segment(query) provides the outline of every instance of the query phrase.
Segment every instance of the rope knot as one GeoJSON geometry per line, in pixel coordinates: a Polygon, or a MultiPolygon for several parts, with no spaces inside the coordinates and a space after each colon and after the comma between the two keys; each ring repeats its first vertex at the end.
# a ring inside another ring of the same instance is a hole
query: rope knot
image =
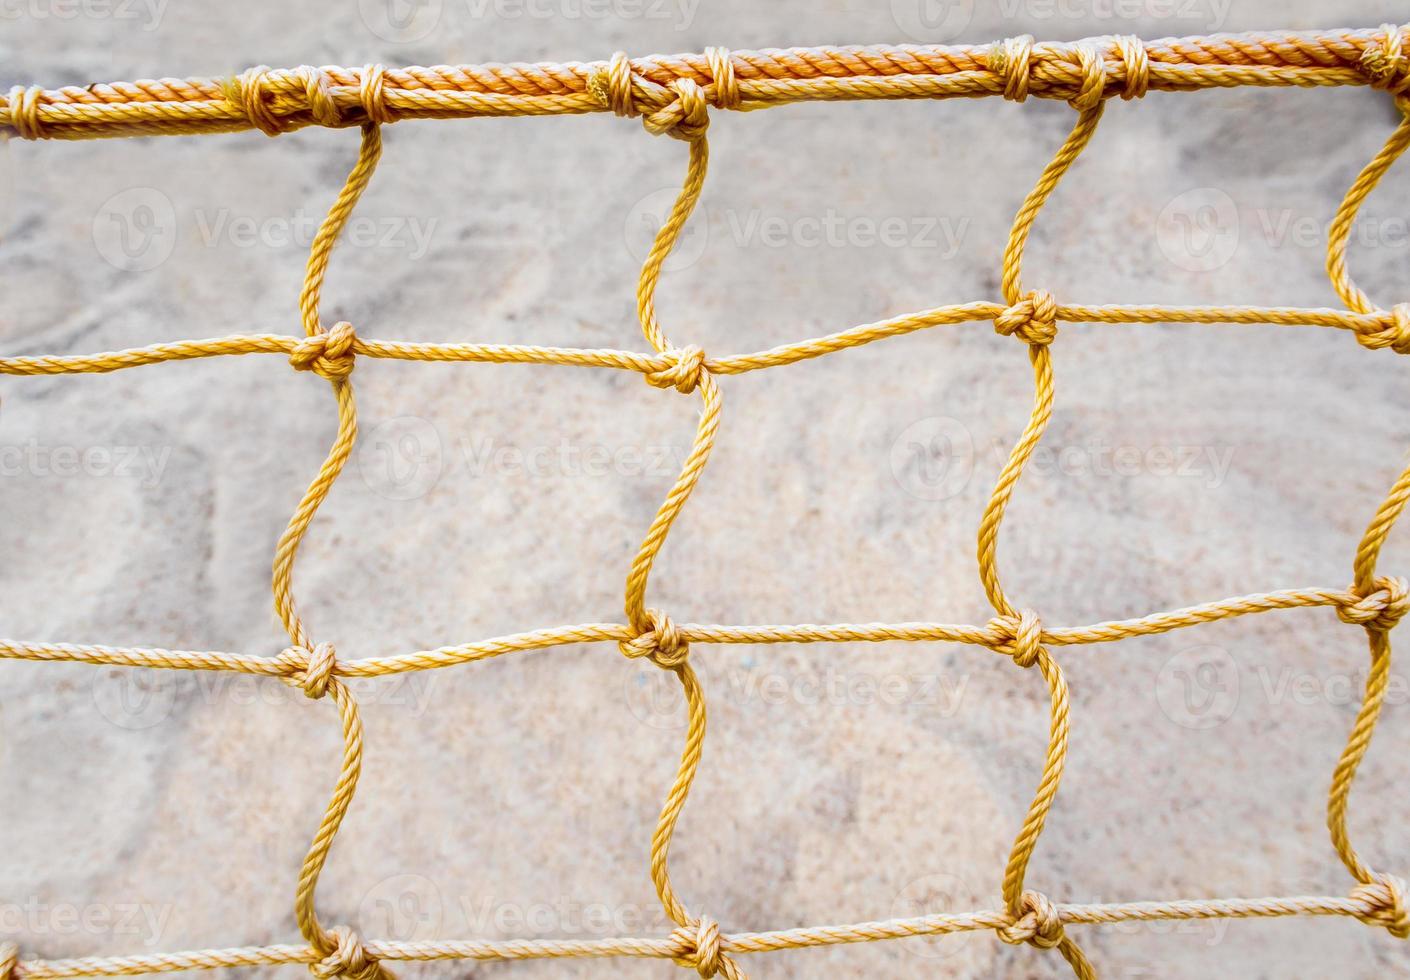
{"type": "Polygon", "coordinates": [[[1405,882],[1400,878],[1387,874],[1380,874],[1372,882],[1359,885],[1351,894],[1352,899],[1363,902],[1367,908],[1366,912],[1357,916],[1360,921],[1370,925],[1383,926],[1395,937],[1401,939],[1410,938],[1410,910],[1407,910],[1405,882]]]}
{"type": "Polygon", "coordinates": [[[1027,942],[1038,948],[1049,949],[1060,945],[1064,938],[1063,925],[1057,908],[1046,895],[1032,891],[1023,891],[1019,904],[1019,915],[1007,924],[996,929],[999,938],[1005,943],[1017,945],[1027,942]]]}
{"type": "MultiPolygon", "coordinates": [[[[708,127],[710,102],[701,86],[691,79],[678,78],[663,86],[635,73],[625,52],[617,52],[606,67],[596,70],[587,80],[588,91],[603,105],[619,116],[642,118],[644,128],[654,135],[666,135],[691,142],[703,138],[708,127]]],[[[728,104],[728,100],[739,98],[729,58],[725,55],[711,58],[712,69],[719,72],[719,82],[714,86],[717,103],[728,104]]]]}
{"type": "Polygon", "coordinates": [[[294,70],[302,77],[311,114],[315,122],[324,127],[338,127],[342,125],[342,113],[332,96],[326,74],[318,68],[306,65],[294,70]]]}
{"type": "Polygon", "coordinates": [[[720,975],[729,980],[746,980],[745,976],[732,959],[723,952],[719,928],[716,922],[708,916],[701,916],[698,922],[677,929],[670,938],[687,949],[673,960],[682,967],[695,969],[698,975],[705,980],[720,975]]]}
{"type": "Polygon", "coordinates": [[[315,645],[312,651],[300,646],[293,646],[283,651],[276,659],[287,672],[284,678],[291,685],[301,687],[306,696],[312,699],[320,699],[326,694],[337,664],[336,651],[333,644],[325,642],[315,645]]]}
{"type": "Polygon", "coordinates": [[[1057,336],[1057,305],[1051,293],[1045,290],[1037,289],[1029,292],[1023,299],[1000,312],[994,319],[995,331],[1002,335],[1013,336],[1035,347],[1050,345],[1057,336]]]}
{"type": "Polygon", "coordinates": [[[694,391],[705,372],[705,356],[701,347],[694,345],[689,345],[680,349],[666,352],[665,356],[672,362],[667,367],[646,372],[645,377],[648,384],[658,388],[674,387],[683,394],[688,394],[694,391]]]}
{"type": "Polygon", "coordinates": [[[222,89],[226,100],[236,112],[246,117],[251,126],[272,137],[285,131],[285,124],[272,108],[267,74],[270,70],[267,65],[251,67],[237,77],[222,79],[222,89]]]}
{"type": "Polygon", "coordinates": [[[310,370],[330,381],[346,380],[354,368],[354,348],[356,337],[352,324],[342,320],[326,332],[320,332],[300,340],[290,354],[290,363],[297,370],[310,370]]]}
{"type": "Polygon", "coordinates": [[[1362,72],[1374,87],[1381,88],[1398,97],[1410,93],[1410,59],[1404,54],[1401,28],[1394,25],[1384,25],[1382,29],[1385,35],[1380,44],[1370,44],[1363,51],[1359,64],[1362,72]]]}
{"type": "Polygon", "coordinates": [[[1041,622],[1036,612],[1030,609],[1021,609],[1016,616],[1003,616],[995,618],[989,625],[1004,635],[1006,639],[992,648],[997,652],[1011,657],[1016,665],[1026,669],[1035,665],[1043,652],[1041,643],[1042,631],[1041,622]]]}
{"type": "Polygon", "coordinates": [[[396,121],[396,113],[385,101],[385,68],[380,63],[364,65],[360,76],[359,99],[365,114],[367,123],[377,125],[396,121]]]}
{"type": "Polygon", "coordinates": [[[1389,311],[1380,311],[1381,329],[1367,332],[1356,331],[1355,335],[1359,344],[1368,349],[1378,349],[1389,348],[1400,354],[1410,354],[1410,303],[1395,304],[1389,311]]]}
{"type": "Polygon", "coordinates": [[[1337,613],[1342,622],[1384,632],[1390,631],[1410,610],[1410,584],[1403,577],[1380,577],[1372,582],[1373,590],[1362,596],[1354,585],[1348,591],[1351,598],[1349,602],[1338,606],[1337,613]]]}
{"type": "Polygon", "coordinates": [[[1121,35],[1114,38],[1115,50],[1124,66],[1125,80],[1121,95],[1122,100],[1130,100],[1144,97],[1149,87],[1149,57],[1144,43],[1140,37],[1131,35],[1121,35]]]}
{"type": "Polygon", "coordinates": [[[9,117],[9,124],[21,138],[32,140],[43,138],[45,134],[39,118],[40,97],[43,90],[38,84],[27,88],[23,86],[15,86],[10,89],[7,97],[9,117]]]}
{"type": "Polygon", "coordinates": [[[648,608],[645,612],[648,627],[631,638],[619,642],[619,649],[626,657],[634,659],[645,657],[664,669],[675,669],[685,664],[689,653],[689,644],[680,634],[672,620],[662,612],[648,608]]]}
{"type": "Polygon", "coordinates": [[[331,941],[331,949],[321,959],[309,965],[310,972],[320,980],[389,980],[393,975],[380,965],[379,961],[367,952],[356,933],[347,926],[339,926],[332,929],[326,938],[331,941]]]}
{"type": "Polygon", "coordinates": [[[13,942],[0,943],[0,980],[11,980],[15,973],[18,966],[19,949],[17,944],[13,942]]]}
{"type": "Polygon", "coordinates": [[[1003,83],[1003,95],[1005,99],[1018,102],[1026,101],[1028,94],[1034,38],[1030,35],[1021,35],[994,43],[986,56],[986,63],[990,71],[999,76],[1003,83]]]}

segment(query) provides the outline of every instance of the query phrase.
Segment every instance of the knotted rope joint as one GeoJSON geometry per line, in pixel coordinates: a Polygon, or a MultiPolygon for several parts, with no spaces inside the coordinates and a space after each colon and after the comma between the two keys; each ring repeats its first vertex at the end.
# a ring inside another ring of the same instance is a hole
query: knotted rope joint
{"type": "Polygon", "coordinates": [[[694,345],[688,345],[677,350],[665,352],[665,356],[672,360],[668,367],[646,372],[644,376],[648,384],[661,389],[673,387],[681,393],[688,394],[694,391],[705,372],[706,358],[701,347],[694,345]]]}
{"type": "Polygon", "coordinates": [[[380,965],[379,961],[367,952],[356,933],[349,927],[339,926],[332,929],[325,939],[329,941],[329,950],[321,959],[310,964],[309,971],[319,980],[391,980],[395,975],[380,965]]]}
{"type": "Polygon", "coordinates": [[[609,64],[590,75],[587,81],[588,90],[600,103],[620,117],[642,117],[643,126],[654,135],[666,135],[686,141],[698,140],[704,136],[709,124],[709,109],[712,104],[720,108],[739,108],[741,97],[729,53],[720,47],[706,50],[706,59],[715,77],[706,89],[690,78],[675,78],[663,86],[636,73],[624,51],[614,54],[609,64]]]}
{"type": "Polygon", "coordinates": [[[1406,901],[1406,884],[1401,878],[1387,874],[1380,874],[1370,883],[1362,884],[1352,891],[1351,897],[1366,904],[1369,911],[1357,917],[1365,924],[1385,927],[1392,936],[1401,939],[1410,938],[1410,909],[1406,901]]]}
{"type": "Polygon", "coordinates": [[[1385,35],[1380,45],[1367,45],[1360,59],[1360,69],[1373,86],[1384,89],[1397,97],[1410,93],[1410,58],[1405,54],[1401,27],[1386,24],[1382,29],[1385,35]]]}
{"type": "Polygon", "coordinates": [[[1410,609],[1410,585],[1403,577],[1380,577],[1373,582],[1373,590],[1364,595],[1359,594],[1354,585],[1348,590],[1353,600],[1337,607],[1337,613],[1342,622],[1385,632],[1391,631],[1410,609]]]}
{"type": "Polygon", "coordinates": [[[689,950],[673,959],[677,964],[683,967],[695,969],[699,977],[708,980],[718,975],[724,976],[727,980],[745,980],[743,973],[729,956],[724,955],[719,927],[715,921],[708,916],[702,916],[693,926],[682,926],[672,934],[670,939],[689,950]]]}
{"type": "Polygon", "coordinates": [[[1369,331],[1356,330],[1355,334],[1357,341],[1365,348],[1374,350],[1388,348],[1400,354],[1410,354],[1410,303],[1395,304],[1390,310],[1380,312],[1381,329],[1369,331]]]}
{"type": "Polygon", "coordinates": [[[985,65],[1003,82],[1002,95],[1006,100],[1023,102],[1032,94],[1055,96],[1066,94],[1070,103],[1079,111],[1093,108],[1104,99],[1116,94],[1127,100],[1144,97],[1150,84],[1149,54],[1143,41],[1139,37],[1124,35],[1067,45],[1049,44],[1035,45],[1032,35],[1019,35],[996,43],[986,52],[985,65]],[[1052,65],[1075,66],[1080,75],[1075,91],[1068,82],[1058,83],[1045,78],[1042,89],[1035,89],[1033,84],[1044,62],[1052,65]],[[1116,61],[1122,88],[1107,92],[1112,75],[1107,59],[1107,44],[1116,61]]]}
{"type": "Polygon", "coordinates": [[[1050,292],[1039,289],[1030,291],[1024,298],[1000,312],[994,319],[994,328],[997,333],[1006,336],[1014,336],[1034,347],[1050,345],[1057,336],[1057,304],[1050,292]]]}
{"type": "Polygon", "coordinates": [[[1011,657],[1016,665],[1026,669],[1035,665],[1044,651],[1041,644],[1042,629],[1040,619],[1032,609],[1021,609],[1016,616],[1000,616],[991,621],[990,626],[1007,638],[991,648],[999,653],[1011,657]]]}
{"type": "Polygon", "coordinates": [[[689,645],[670,618],[657,610],[646,609],[647,626],[631,638],[619,642],[619,649],[628,658],[645,658],[665,669],[675,669],[685,664],[689,653],[689,645]]]}
{"type": "Polygon", "coordinates": [[[352,325],[345,321],[336,323],[329,331],[314,334],[299,341],[290,355],[290,363],[297,370],[312,371],[330,381],[339,381],[347,378],[352,372],[355,360],[354,351],[356,336],[352,325]]]}
{"type": "Polygon", "coordinates": [[[37,84],[29,87],[15,86],[9,90],[8,101],[11,123],[17,134],[23,139],[34,140],[43,138],[45,134],[39,116],[39,106],[43,88],[37,84]]]}
{"type": "Polygon", "coordinates": [[[304,647],[294,646],[283,651],[276,659],[286,671],[284,679],[294,686],[301,687],[306,696],[312,699],[320,699],[326,694],[337,666],[336,651],[332,643],[323,642],[315,645],[312,651],[304,647]]]}
{"type": "Polygon", "coordinates": [[[1020,897],[1019,914],[1009,923],[996,928],[996,932],[1001,941],[1013,945],[1028,943],[1038,948],[1049,949],[1059,946],[1064,938],[1064,928],[1056,905],[1045,895],[1032,891],[1024,891],[1020,897]]]}
{"type": "Polygon", "coordinates": [[[320,68],[304,65],[290,71],[302,84],[305,107],[298,104],[297,95],[286,92],[281,99],[275,91],[268,65],[252,67],[239,75],[221,81],[221,92],[236,114],[244,117],[251,126],[272,137],[296,128],[309,119],[321,126],[335,128],[361,124],[380,124],[394,122],[397,117],[386,101],[385,70],[381,64],[367,64],[361,70],[358,81],[358,102],[361,112],[347,113],[335,95],[327,72],[320,68]]]}

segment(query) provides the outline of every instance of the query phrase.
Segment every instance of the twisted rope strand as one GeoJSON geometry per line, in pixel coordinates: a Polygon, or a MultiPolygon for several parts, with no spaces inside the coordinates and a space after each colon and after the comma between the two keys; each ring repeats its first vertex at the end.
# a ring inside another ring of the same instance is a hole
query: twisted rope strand
{"type": "Polygon", "coordinates": [[[1061,323],[1259,323],[1348,329],[1363,347],[1410,353],[1410,302],[1378,309],[1346,271],[1350,232],[1361,204],[1410,143],[1410,68],[1405,27],[1380,30],[1174,39],[1097,38],[1065,45],[1014,38],[986,48],[911,46],[726,52],[552,65],[252,69],[231,80],[171,79],[54,90],[18,86],[0,101],[0,124],[29,139],[258,129],[273,136],[309,125],[362,127],[359,155],[311,246],[299,307],[303,337],[259,334],[167,343],[93,355],[0,357],[0,375],[95,373],[221,355],[276,353],[329,381],[339,411],[335,441],[275,548],[271,590],[291,645],[275,656],[0,640],[0,658],[154,668],[232,671],[277,678],[314,699],[332,696],[344,745],[338,778],[300,870],[294,916],[306,944],[61,960],[21,960],[17,943],[0,941],[0,979],[133,975],[208,968],[302,963],[320,980],[391,980],[386,961],[629,956],[667,958],[703,977],[748,980],[731,954],[990,929],[1003,941],[1058,949],[1079,979],[1097,976],[1065,925],[1176,919],[1348,915],[1399,938],[1410,938],[1405,881],[1364,861],[1346,829],[1349,794],[1370,745],[1390,683],[1391,631],[1410,609],[1410,583],[1378,572],[1379,553],[1410,499],[1410,466],[1398,476],[1358,544],[1351,586],[1256,593],[1134,618],[1066,628],[1045,627],[1033,610],[1015,608],[1000,585],[996,542],[1010,498],[1054,411],[1051,346],[1061,323]],[[691,643],[855,642],[958,642],[983,646],[1043,675],[1050,702],[1049,738],[1042,773],[1005,868],[1002,909],[756,933],[728,933],[681,902],[668,871],[669,848],[702,758],[707,718],[705,695],[689,659],[691,643]],[[358,429],[350,376],[359,356],[418,361],[557,364],[637,371],[654,387],[701,394],[702,410],[691,451],[647,531],[625,580],[625,622],[562,626],[406,654],[341,661],[332,642],[313,643],[296,610],[291,577],[297,549],[351,453],[358,429]],[[681,758],[651,839],[649,872],[663,908],[677,927],[668,937],[564,941],[365,942],[348,925],[324,926],[315,907],[317,884],[358,784],[363,726],[347,680],[467,664],[509,653],[605,641],[677,675],[685,697],[687,730],[681,758]],[[740,626],[678,623],[645,603],[651,568],[702,473],[721,424],[719,376],[785,365],[937,326],[984,321],[1026,344],[1034,373],[1033,410],[996,482],[977,534],[979,574],[996,616],[983,626],[919,622],[740,626]],[[1276,610],[1326,606],[1367,633],[1371,661],[1362,703],[1332,779],[1326,816],[1334,848],[1356,883],[1347,897],[1303,897],[1064,905],[1025,887],[1026,871],[1062,779],[1070,722],[1070,692],[1050,646],[1095,644],[1276,610]],[[978,95],[1067,99],[1079,116],[1016,215],[1003,256],[1000,303],[982,301],[942,306],[752,353],[710,359],[698,346],[674,347],[660,325],[654,299],[663,266],[699,199],[707,171],[710,109],[750,110],[802,99],[935,98],[978,95]],[[651,352],[511,345],[437,344],[362,339],[347,321],[324,327],[319,303],[331,251],[380,159],[380,126],[401,118],[597,112],[640,118],[647,131],[689,144],[683,186],[641,270],[637,288],[638,319],[651,352]],[[1108,98],[1217,85],[1358,85],[1384,89],[1408,115],[1347,191],[1328,234],[1327,273],[1346,310],[1237,306],[1061,305],[1047,290],[1021,288],[1021,262],[1031,228],[1056,186],[1091,139],[1108,98]]]}
{"type": "Polygon", "coordinates": [[[877,45],[706,52],[630,59],[620,54],[608,62],[347,68],[337,67],[253,68],[233,78],[154,79],[62,87],[16,86],[0,98],[0,126],[25,139],[79,139],[155,134],[214,133],[258,129],[272,136],[312,125],[339,127],[406,119],[614,112],[640,115],[655,132],[675,127],[683,114],[682,97],[714,108],[746,111],[805,100],[895,99],[993,96],[1065,99],[1138,98],[1149,90],[1188,91],[1211,87],[1376,85],[1398,96],[1407,91],[1403,27],[1379,29],[1220,35],[1152,40],[1105,36],[1072,43],[1033,43],[1031,38],[1016,38],[996,46],[877,45]],[[682,82],[696,87],[698,94],[683,95],[682,82]]]}

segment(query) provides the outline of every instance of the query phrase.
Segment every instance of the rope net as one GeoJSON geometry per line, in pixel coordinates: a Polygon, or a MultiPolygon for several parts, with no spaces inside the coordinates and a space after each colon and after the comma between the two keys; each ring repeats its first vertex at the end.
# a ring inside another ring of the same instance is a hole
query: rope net
{"type": "Polygon", "coordinates": [[[998,566],[999,531],[1020,476],[1050,422],[1055,394],[1052,348],[1061,323],[1252,323],[1346,329],[1364,347],[1410,354],[1410,302],[1378,308],[1346,271],[1346,246],[1358,208],[1410,142],[1410,27],[1379,30],[1167,39],[1104,37],[1068,44],[1036,43],[1026,35],[986,47],[861,47],[706,53],[582,64],[439,67],[252,69],[237,78],[145,81],[53,90],[16,87],[0,105],[0,124],[29,139],[260,130],[272,136],[308,125],[362,127],[358,157],[312,244],[300,301],[303,336],[239,335],[92,354],[0,358],[0,373],[14,375],[93,373],[218,355],[275,354],[329,382],[337,409],[337,437],[277,544],[272,578],[275,607],[291,644],[275,656],[0,640],[0,657],[38,661],[236,672],[280,678],[315,699],[332,698],[345,743],[334,791],[301,868],[294,903],[302,944],[61,960],[20,959],[16,943],[0,943],[0,980],[132,975],[220,967],[304,963],[319,980],[389,980],[388,962],[632,956],[669,959],[705,977],[745,978],[738,954],[990,929],[1004,942],[1057,950],[1080,979],[1098,975],[1066,927],[1127,921],[1320,915],[1350,916],[1405,940],[1410,934],[1405,881],[1371,864],[1355,850],[1346,824],[1351,788],[1376,726],[1390,681],[1390,631],[1410,608],[1410,584],[1377,571],[1382,545],[1410,499],[1410,467],[1400,475],[1371,519],[1355,553],[1351,585],[1266,592],[1089,626],[1053,627],[1004,592],[998,566]],[[729,932],[681,899],[669,873],[669,846],[702,757],[708,707],[690,658],[691,644],[942,641],[983,646],[1041,675],[1052,708],[1043,771],[1002,876],[1002,908],[756,933],[729,932]],[[626,578],[624,622],[563,626],[394,656],[340,660],[332,643],[311,636],[297,610],[291,581],[298,548],[356,443],[357,419],[351,375],[359,358],[570,365],[638,371],[651,386],[699,396],[703,407],[691,450],[643,540],[626,578]],[[360,939],[348,926],[325,927],[314,902],[321,872],[356,789],[363,755],[360,710],[344,679],[450,667],[530,649],[613,641],[628,658],[644,658],[678,678],[688,718],[684,749],[650,844],[650,876],[675,930],[665,937],[554,941],[388,941],[360,939]],[[720,376],[778,367],[921,329],[985,320],[1025,345],[1036,391],[1030,416],[999,476],[977,532],[979,575],[995,616],[985,624],[891,623],[744,626],[680,624],[646,602],[652,565],[705,468],[723,417],[720,376]],[[1333,847],[1354,882],[1347,895],[1063,905],[1030,885],[1026,872],[1062,779],[1069,731],[1069,690],[1054,647],[1107,642],[1272,610],[1326,606],[1367,634],[1370,662],[1361,707],[1331,780],[1326,818],[1333,847]],[[938,307],[751,354],[709,357],[697,346],[672,343],[657,317],[654,299],[663,265],[699,199],[706,177],[711,109],[749,110],[798,100],[924,98],[997,95],[1019,102],[1031,96],[1068,100],[1076,122],[1016,214],[1003,256],[1001,299],[938,307]],[[641,269],[636,294],[638,317],[651,351],[381,341],[360,337],[349,322],[324,325],[318,310],[332,248],[377,167],[384,125],[403,118],[603,112],[641,118],[646,129],[687,143],[685,181],[641,269]],[[1329,231],[1326,271],[1345,309],[1068,305],[1041,288],[1025,288],[1021,274],[1026,241],[1045,203],[1089,142],[1111,97],[1234,85],[1293,86],[1369,85],[1388,91],[1405,117],[1347,191],[1329,231]]]}

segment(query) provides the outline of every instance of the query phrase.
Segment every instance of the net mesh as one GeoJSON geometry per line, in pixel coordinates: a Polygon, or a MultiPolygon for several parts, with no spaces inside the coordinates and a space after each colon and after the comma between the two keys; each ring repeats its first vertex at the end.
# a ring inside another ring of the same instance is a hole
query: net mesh
{"type": "Polygon", "coordinates": [[[1368,863],[1352,845],[1346,817],[1353,779],[1368,749],[1390,683],[1390,631],[1410,607],[1408,582],[1378,572],[1380,549],[1410,497],[1410,467],[1400,475],[1376,511],[1355,552],[1350,586],[1280,590],[1090,626],[1054,627],[1008,595],[1001,583],[997,548],[1006,508],[1051,418],[1055,396],[1052,350],[1062,323],[1251,323],[1326,327],[1349,331],[1363,347],[1410,353],[1410,303],[1379,308],[1347,273],[1346,247],[1359,207],[1410,141],[1410,66],[1403,27],[1377,30],[1168,39],[1105,37],[1067,44],[1038,44],[1025,35],[987,47],[868,47],[726,52],[550,65],[253,69],[236,78],[144,81],[52,90],[17,86],[0,104],[0,124],[29,139],[258,130],[275,135],[309,125],[362,127],[358,158],[312,243],[299,305],[304,336],[246,335],[172,343],[98,354],[0,358],[0,374],[37,375],[101,372],[216,355],[275,354],[329,381],[339,418],[335,441],[278,542],[273,565],[274,604],[291,644],[276,656],[0,640],[0,658],[154,668],[231,671],[277,678],[336,706],[345,745],[334,791],[302,866],[294,902],[301,944],[66,960],[21,960],[16,942],[0,942],[0,980],[121,975],[270,964],[306,964],[316,977],[382,980],[389,961],[627,956],[668,958],[704,977],[744,978],[738,954],[987,929],[1007,943],[1056,949],[1083,979],[1097,974],[1066,926],[1127,921],[1320,915],[1348,916],[1410,938],[1404,881],[1368,863]],[[707,712],[705,694],[690,661],[691,644],[847,642],[855,641],[947,641],[983,646],[1040,675],[1051,704],[1048,742],[1039,782],[1003,872],[1001,908],[757,933],[730,932],[680,898],[668,870],[671,839],[703,755],[707,712]],[[703,406],[691,450],[644,538],[626,578],[624,622],[564,626],[388,657],[340,660],[332,643],[312,636],[298,614],[291,581],[299,547],[354,448],[358,424],[351,377],[358,358],[570,365],[638,371],[650,385],[700,397],[703,406]],[[363,728],[347,679],[468,664],[518,651],[612,641],[626,657],[648,660],[680,681],[688,722],[683,753],[650,844],[650,874],[662,907],[678,928],[665,937],[574,941],[383,941],[321,922],[314,902],[319,877],[358,784],[363,728]],[[1023,344],[1034,376],[1034,405],[984,511],[976,538],[980,577],[995,616],[982,626],[928,623],[733,626],[680,623],[646,603],[652,565],[707,464],[722,418],[721,376],[778,367],[924,328],[983,321],[1023,344]],[[1027,870],[1062,779],[1069,733],[1069,690],[1053,648],[1161,633],[1235,616],[1323,605],[1366,632],[1371,660],[1361,706],[1331,781],[1326,817],[1334,849],[1355,883],[1347,895],[1090,904],[1061,904],[1029,884],[1027,870]],[[938,307],[755,353],[717,357],[667,338],[653,301],[664,263],[700,197],[708,166],[708,128],[712,109],[751,109],[808,99],[936,98],[985,95],[1064,99],[1076,113],[1075,124],[1017,212],[1002,259],[1001,300],[938,307]],[[325,326],[319,314],[323,281],[334,244],[377,167],[384,125],[402,118],[573,113],[609,110],[687,143],[685,179],[642,267],[635,298],[649,352],[528,346],[389,342],[360,337],[347,321],[325,326]],[[1405,117],[1351,185],[1330,227],[1326,269],[1345,309],[1069,305],[1021,279],[1025,244],[1043,206],[1092,138],[1109,98],[1232,85],[1372,86],[1389,91],[1405,117]]]}

